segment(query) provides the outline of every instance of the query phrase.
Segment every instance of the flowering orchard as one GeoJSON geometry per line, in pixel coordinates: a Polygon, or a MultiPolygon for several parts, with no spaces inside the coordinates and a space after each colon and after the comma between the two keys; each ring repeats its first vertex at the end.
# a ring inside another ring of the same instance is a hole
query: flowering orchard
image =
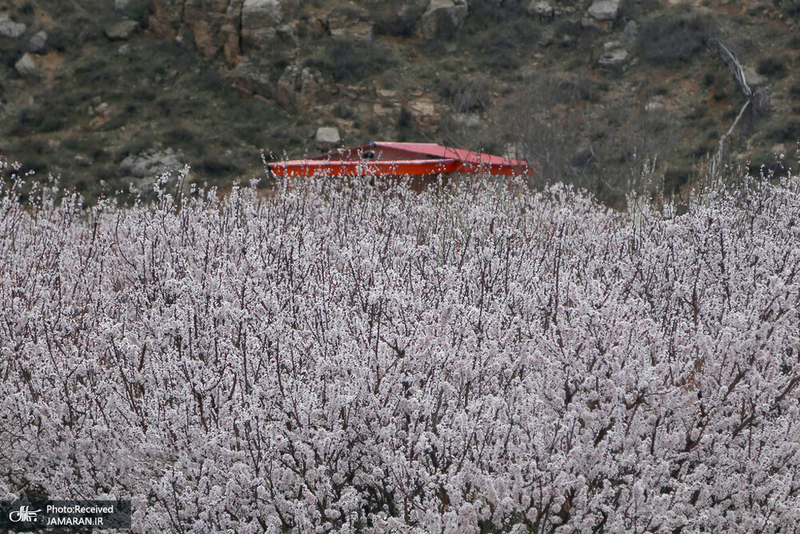
{"type": "Polygon", "coordinates": [[[791,178],[778,185],[748,179],[738,192],[706,193],[686,214],[670,218],[646,211],[636,224],[561,185],[533,194],[488,184],[417,193],[401,185],[309,180],[284,187],[268,200],[243,187],[219,199],[213,191],[175,199],[161,190],[157,202],[122,208],[109,200],[85,211],[74,196],[56,204],[47,189],[23,206],[7,191],[0,208],[0,500],[35,494],[51,498],[132,499],[134,532],[212,532],[797,532],[800,519],[800,182],[791,178]]]}

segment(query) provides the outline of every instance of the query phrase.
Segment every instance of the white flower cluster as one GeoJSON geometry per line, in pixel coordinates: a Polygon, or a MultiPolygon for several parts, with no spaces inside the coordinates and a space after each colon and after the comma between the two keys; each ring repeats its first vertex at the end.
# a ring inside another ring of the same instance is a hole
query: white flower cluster
{"type": "Polygon", "coordinates": [[[800,522],[800,198],[796,178],[777,185],[750,180],[738,193],[720,192],[670,220],[646,211],[638,225],[561,185],[536,194],[486,184],[416,193],[401,185],[310,180],[286,185],[273,198],[261,199],[250,189],[235,189],[220,200],[213,191],[175,202],[164,193],[156,204],[120,207],[108,200],[87,213],[73,196],[57,206],[51,197],[22,206],[9,191],[0,209],[0,499],[21,497],[35,491],[53,498],[128,498],[134,502],[133,531],[264,532],[791,532],[800,522]]]}

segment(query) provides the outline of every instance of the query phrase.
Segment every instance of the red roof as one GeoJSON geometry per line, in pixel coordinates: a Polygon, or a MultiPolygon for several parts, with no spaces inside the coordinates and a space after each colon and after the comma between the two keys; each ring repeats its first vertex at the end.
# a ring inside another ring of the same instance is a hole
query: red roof
{"type": "Polygon", "coordinates": [[[311,176],[315,175],[338,176],[373,174],[391,176],[407,175],[416,176],[443,174],[455,172],[474,173],[485,172],[496,175],[526,174],[532,172],[527,162],[467,150],[448,147],[433,143],[372,142],[366,145],[336,150],[320,156],[298,160],[284,161],[268,165],[269,171],[278,176],[311,176]]]}

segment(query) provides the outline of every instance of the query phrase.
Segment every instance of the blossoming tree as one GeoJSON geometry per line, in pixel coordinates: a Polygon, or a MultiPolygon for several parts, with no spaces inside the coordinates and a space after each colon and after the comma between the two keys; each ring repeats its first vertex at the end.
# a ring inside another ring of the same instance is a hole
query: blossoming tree
{"type": "Polygon", "coordinates": [[[85,211],[75,195],[57,203],[49,189],[35,192],[26,206],[6,184],[0,216],[0,498],[132,498],[134,531],[211,532],[795,532],[800,521],[800,246],[800,181],[791,177],[778,185],[750,179],[737,191],[708,192],[680,217],[648,212],[635,224],[563,185],[534,193],[491,184],[467,184],[415,194],[402,184],[348,183],[316,179],[285,185],[269,200],[244,187],[220,198],[212,191],[174,198],[161,189],[157,202],[123,207],[108,199],[85,211]]]}

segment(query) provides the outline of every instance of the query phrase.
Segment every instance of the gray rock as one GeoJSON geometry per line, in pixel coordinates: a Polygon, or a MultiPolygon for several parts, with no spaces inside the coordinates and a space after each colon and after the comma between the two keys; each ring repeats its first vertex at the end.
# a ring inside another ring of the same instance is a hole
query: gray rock
{"type": "Polygon", "coordinates": [[[115,0],[114,4],[114,8],[119,11],[122,11],[128,8],[131,2],[131,0],[115,0]]]}
{"type": "Polygon", "coordinates": [[[108,38],[113,41],[118,40],[127,40],[133,37],[137,32],[140,26],[138,22],[130,20],[125,20],[115,24],[111,27],[107,28],[105,32],[108,38]]]}
{"type": "Polygon", "coordinates": [[[37,78],[39,70],[33,55],[29,53],[25,53],[20,60],[15,63],[15,68],[22,78],[37,78]]]}
{"type": "Polygon", "coordinates": [[[621,0],[594,0],[594,1],[587,11],[588,15],[599,21],[608,21],[615,20],[619,14],[620,8],[621,0]]]}
{"type": "Polygon", "coordinates": [[[599,30],[600,26],[597,20],[587,15],[587,16],[582,17],[580,24],[582,29],[587,30],[591,29],[595,30],[599,30]]]}
{"type": "Polygon", "coordinates": [[[553,20],[555,16],[555,8],[548,2],[536,0],[531,0],[531,2],[527,5],[526,10],[530,15],[538,17],[540,21],[549,22],[553,20]]]}
{"type": "Polygon", "coordinates": [[[302,110],[310,111],[319,105],[321,101],[325,99],[324,80],[321,74],[308,68],[302,68],[295,66],[288,66],[282,74],[277,84],[277,100],[282,104],[296,107],[302,110]]]}
{"type": "Polygon", "coordinates": [[[618,70],[624,69],[625,65],[630,61],[631,57],[629,53],[620,42],[616,41],[604,43],[603,52],[598,62],[598,65],[607,69],[618,70]]]}
{"type": "Polygon", "coordinates": [[[257,94],[269,98],[274,98],[276,93],[274,80],[271,77],[271,69],[266,65],[260,63],[256,53],[250,56],[244,56],[235,68],[233,73],[236,86],[247,92],[257,94]]]}
{"type": "Polygon", "coordinates": [[[622,32],[619,37],[619,42],[629,51],[633,51],[638,42],[639,36],[639,25],[634,21],[629,21],[622,32]]]}
{"type": "Polygon", "coordinates": [[[9,16],[5,14],[0,15],[0,36],[16,39],[23,35],[27,29],[26,25],[23,23],[18,23],[11,20],[9,16]]]}
{"type": "Polygon", "coordinates": [[[149,183],[153,183],[158,176],[165,172],[176,173],[180,171],[184,166],[182,154],[170,148],[162,149],[156,148],[152,148],[135,155],[130,155],[123,160],[120,164],[120,169],[126,174],[132,177],[145,180],[149,183]]]}
{"type": "Polygon", "coordinates": [[[342,40],[346,42],[355,42],[366,43],[371,41],[373,37],[374,26],[369,10],[362,8],[351,2],[343,6],[332,10],[325,18],[326,23],[329,33],[332,38],[342,40]]]}
{"type": "Polygon", "coordinates": [[[28,51],[35,53],[41,53],[45,52],[47,47],[48,35],[46,31],[43,30],[38,32],[32,36],[28,43],[28,51]]]}
{"type": "Polygon", "coordinates": [[[277,29],[283,21],[284,17],[282,2],[278,0],[245,0],[241,12],[241,32],[242,44],[246,53],[250,49],[264,49],[277,39],[277,29]]]}
{"type": "Polygon", "coordinates": [[[341,140],[337,127],[320,127],[316,133],[315,139],[316,145],[319,150],[329,150],[330,148],[339,144],[341,140]]]}
{"type": "Polygon", "coordinates": [[[422,16],[419,27],[420,34],[423,38],[428,40],[441,39],[445,40],[453,38],[457,31],[463,24],[469,13],[469,8],[466,0],[431,0],[426,11],[422,16]]]}

